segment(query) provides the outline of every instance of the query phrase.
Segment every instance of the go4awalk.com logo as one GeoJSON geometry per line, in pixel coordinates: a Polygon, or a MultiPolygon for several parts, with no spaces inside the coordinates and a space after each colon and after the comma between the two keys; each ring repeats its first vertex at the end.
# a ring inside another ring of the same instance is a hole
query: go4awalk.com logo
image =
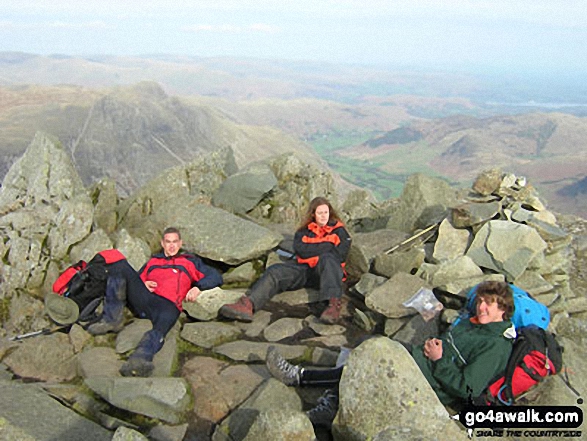
{"type": "Polygon", "coordinates": [[[526,437],[531,439],[535,438],[580,437],[582,433],[579,429],[583,422],[583,410],[576,406],[519,406],[507,407],[467,406],[458,414],[454,416],[466,429],[470,438],[474,435],[478,437],[526,437]]]}

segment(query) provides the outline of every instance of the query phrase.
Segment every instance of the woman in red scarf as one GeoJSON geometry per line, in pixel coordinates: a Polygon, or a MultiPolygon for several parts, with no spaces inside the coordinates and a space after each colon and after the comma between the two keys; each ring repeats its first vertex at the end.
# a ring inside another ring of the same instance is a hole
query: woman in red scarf
{"type": "Polygon", "coordinates": [[[246,322],[252,321],[254,311],[262,309],[266,302],[278,293],[295,290],[305,287],[315,287],[320,289],[320,300],[328,300],[329,304],[320,317],[323,322],[331,324],[336,322],[340,315],[344,276],[344,265],[351,243],[351,238],[329,201],[321,196],[312,200],[301,224],[295,234],[293,246],[296,259],[270,266],[260,279],[255,283],[248,294],[240,298],[236,303],[225,305],[220,309],[220,314],[225,317],[246,322]]]}

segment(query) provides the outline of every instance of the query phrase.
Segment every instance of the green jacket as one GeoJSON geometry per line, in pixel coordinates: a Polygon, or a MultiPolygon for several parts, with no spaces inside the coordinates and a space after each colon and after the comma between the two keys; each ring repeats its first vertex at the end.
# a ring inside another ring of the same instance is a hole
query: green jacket
{"type": "Polygon", "coordinates": [[[485,389],[491,380],[504,371],[511,351],[515,332],[511,321],[496,322],[485,324],[477,324],[467,320],[450,329],[440,337],[442,341],[443,353],[442,358],[435,362],[430,360],[423,355],[423,345],[415,347],[412,352],[413,357],[441,401],[444,405],[455,405],[466,402],[468,398],[478,397],[485,389]]]}

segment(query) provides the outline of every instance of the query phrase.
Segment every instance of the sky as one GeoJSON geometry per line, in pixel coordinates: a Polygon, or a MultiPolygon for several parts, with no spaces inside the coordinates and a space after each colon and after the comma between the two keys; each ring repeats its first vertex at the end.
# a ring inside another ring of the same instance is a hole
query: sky
{"type": "Polygon", "coordinates": [[[96,0],[92,1],[2,0],[0,4],[0,51],[15,51],[46,55],[134,55],[169,54],[208,57],[248,57],[270,59],[321,61],[356,64],[440,68],[447,70],[484,70],[523,72],[587,72],[587,6],[583,0],[283,0],[96,0]]]}

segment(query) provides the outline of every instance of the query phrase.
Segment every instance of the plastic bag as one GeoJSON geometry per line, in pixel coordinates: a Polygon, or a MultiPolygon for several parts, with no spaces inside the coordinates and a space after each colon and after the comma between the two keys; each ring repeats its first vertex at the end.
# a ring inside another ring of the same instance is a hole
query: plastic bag
{"type": "Polygon", "coordinates": [[[429,321],[431,320],[442,311],[443,307],[442,303],[438,301],[431,290],[426,288],[420,288],[416,294],[402,304],[404,305],[402,306],[414,308],[420,313],[425,321],[429,321]]]}

